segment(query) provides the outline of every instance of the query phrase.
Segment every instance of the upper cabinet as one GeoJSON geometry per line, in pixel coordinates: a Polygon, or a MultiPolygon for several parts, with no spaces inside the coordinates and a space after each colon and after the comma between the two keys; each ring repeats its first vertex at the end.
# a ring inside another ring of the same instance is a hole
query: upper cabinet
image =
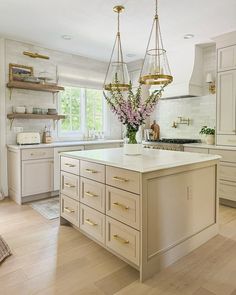
{"type": "Polygon", "coordinates": [[[230,135],[235,135],[236,133],[236,76],[236,71],[234,70],[232,71],[227,71],[218,73],[218,81],[217,104],[217,134],[230,135]]]}
{"type": "Polygon", "coordinates": [[[219,36],[215,38],[217,51],[217,118],[216,141],[216,145],[236,146],[236,31],[230,33],[219,36]]]}
{"type": "Polygon", "coordinates": [[[223,48],[218,49],[218,72],[231,70],[236,69],[236,45],[232,46],[230,46],[223,48]]]}

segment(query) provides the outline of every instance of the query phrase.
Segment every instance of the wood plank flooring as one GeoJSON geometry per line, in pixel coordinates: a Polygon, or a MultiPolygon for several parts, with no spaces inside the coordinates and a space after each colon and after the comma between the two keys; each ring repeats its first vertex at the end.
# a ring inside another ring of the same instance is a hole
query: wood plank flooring
{"type": "Polygon", "coordinates": [[[8,243],[14,254],[0,266],[0,295],[26,295],[30,294],[51,295],[108,295],[112,294],[121,295],[226,295],[236,295],[236,209],[220,206],[220,234],[188,255],[142,284],[138,280],[138,272],[69,226],[59,226],[59,220],[48,221],[27,205],[20,206],[9,200],[5,200],[0,203],[0,233],[8,243]]]}

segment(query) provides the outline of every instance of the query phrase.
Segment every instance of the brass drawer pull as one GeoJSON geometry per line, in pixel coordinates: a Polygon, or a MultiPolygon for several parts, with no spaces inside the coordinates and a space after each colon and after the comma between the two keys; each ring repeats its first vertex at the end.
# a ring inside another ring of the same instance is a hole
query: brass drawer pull
{"type": "Polygon", "coordinates": [[[120,243],[125,244],[129,244],[129,240],[127,240],[123,238],[116,234],[112,236],[114,237],[113,238],[120,242],[120,243]]]}
{"type": "Polygon", "coordinates": [[[65,183],[64,186],[70,188],[75,188],[75,185],[72,185],[68,183],[65,183]]]}
{"type": "Polygon", "coordinates": [[[118,176],[114,176],[113,179],[114,180],[121,182],[128,182],[129,180],[118,176]]]}
{"type": "Polygon", "coordinates": [[[70,207],[65,207],[64,210],[65,211],[69,213],[75,213],[75,210],[73,209],[68,208],[70,207]]]}
{"type": "Polygon", "coordinates": [[[96,226],[98,225],[89,219],[86,219],[85,222],[86,223],[92,226],[96,226]]]}
{"type": "Polygon", "coordinates": [[[116,206],[117,206],[123,209],[124,210],[129,210],[129,207],[123,204],[116,202],[114,202],[113,205],[116,206]]]}
{"type": "Polygon", "coordinates": [[[99,196],[88,191],[84,193],[86,194],[84,195],[91,197],[97,197],[99,196]]]}
{"type": "Polygon", "coordinates": [[[65,163],[64,165],[69,167],[72,168],[77,166],[75,165],[70,163],[65,163]]]}
{"type": "Polygon", "coordinates": [[[87,171],[85,172],[96,174],[94,173],[98,173],[98,171],[91,169],[87,169],[89,168],[85,169],[87,171]]]}

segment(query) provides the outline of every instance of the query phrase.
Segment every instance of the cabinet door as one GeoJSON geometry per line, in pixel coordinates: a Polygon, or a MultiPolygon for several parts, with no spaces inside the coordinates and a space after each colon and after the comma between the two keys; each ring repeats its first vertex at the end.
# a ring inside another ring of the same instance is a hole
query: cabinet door
{"type": "Polygon", "coordinates": [[[26,196],[38,194],[53,191],[53,159],[45,159],[41,160],[36,160],[22,161],[22,197],[26,196]]]}
{"type": "Polygon", "coordinates": [[[230,47],[223,48],[218,50],[218,72],[222,71],[233,70],[231,69],[236,69],[236,46],[228,46],[230,47]]]}
{"type": "Polygon", "coordinates": [[[233,135],[236,134],[236,122],[235,118],[236,104],[236,71],[227,71],[218,74],[218,80],[217,103],[217,134],[233,135]]]}

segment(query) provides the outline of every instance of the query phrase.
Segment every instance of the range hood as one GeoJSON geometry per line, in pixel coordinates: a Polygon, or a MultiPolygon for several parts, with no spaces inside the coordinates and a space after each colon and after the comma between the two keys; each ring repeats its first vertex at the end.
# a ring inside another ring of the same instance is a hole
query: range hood
{"type": "MultiPolygon", "coordinates": [[[[214,43],[206,43],[208,44],[193,45],[189,45],[184,48],[178,49],[168,52],[169,62],[171,66],[172,74],[174,78],[173,82],[165,88],[162,99],[172,99],[194,97],[199,96],[203,96],[206,92],[207,86],[205,81],[207,72],[212,72],[213,76],[215,75],[215,61],[216,51],[214,43]]],[[[151,90],[155,89],[153,86],[151,90]]]]}

